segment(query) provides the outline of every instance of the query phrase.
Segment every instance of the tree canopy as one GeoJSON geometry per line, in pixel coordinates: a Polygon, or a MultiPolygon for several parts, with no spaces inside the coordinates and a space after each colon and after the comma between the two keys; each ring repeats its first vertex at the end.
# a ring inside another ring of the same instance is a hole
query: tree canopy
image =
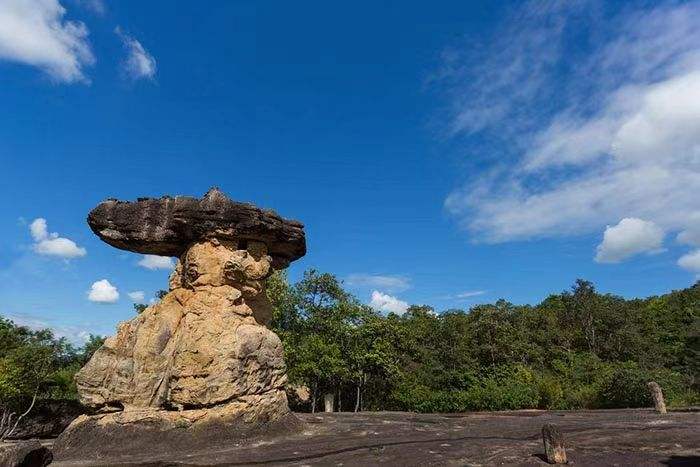
{"type": "MultiPolygon", "coordinates": [[[[504,300],[436,313],[429,305],[411,305],[403,315],[378,313],[349,293],[334,275],[310,270],[296,284],[290,284],[284,272],[276,272],[268,281],[267,293],[273,308],[272,328],[283,341],[290,385],[309,388],[310,402],[291,400],[296,410],[318,410],[318,401],[326,394],[334,395],[336,410],[403,410],[427,412],[535,408],[568,409],[646,406],[652,404],[645,385],[653,379],[661,385],[670,405],[700,404],[700,284],[659,296],[629,300],[616,295],[599,293],[592,283],[578,279],[569,290],[549,296],[537,305],[515,305],[504,300]]],[[[47,330],[32,330],[0,317],[0,410],[24,411],[35,394],[41,399],[77,399],[73,375],[104,342],[100,336],[91,336],[81,349],[47,330]]]]}
{"type": "Polygon", "coordinates": [[[311,270],[296,284],[289,284],[284,274],[275,273],[267,290],[274,308],[273,327],[284,342],[290,382],[310,388],[311,401],[297,408],[315,410],[320,394],[335,394],[337,409],[448,411],[548,408],[564,409],[638,406],[651,404],[645,384],[654,379],[662,385],[672,406],[698,402],[699,396],[700,284],[661,296],[629,300],[610,294],[600,294],[590,282],[578,279],[570,290],[550,296],[537,305],[515,305],[504,300],[472,307],[468,310],[452,309],[438,314],[428,305],[413,305],[402,315],[381,315],[350,295],[335,276],[311,270]]]}

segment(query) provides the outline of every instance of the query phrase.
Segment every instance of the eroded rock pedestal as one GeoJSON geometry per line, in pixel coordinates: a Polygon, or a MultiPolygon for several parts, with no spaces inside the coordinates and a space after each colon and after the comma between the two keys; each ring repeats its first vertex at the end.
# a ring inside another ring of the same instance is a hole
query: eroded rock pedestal
{"type": "Polygon", "coordinates": [[[295,428],[298,423],[289,410],[284,389],[286,378],[282,346],[278,337],[266,327],[273,314],[265,292],[265,280],[273,271],[273,266],[282,267],[305,253],[303,226],[297,222],[284,220],[275,214],[245,205],[247,211],[236,217],[232,213],[237,204],[214,189],[201,200],[185,198],[188,211],[177,210],[180,198],[165,198],[127,203],[110,200],[97,207],[89,216],[89,223],[97,235],[118,247],[145,253],[162,252],[166,243],[170,253],[179,253],[179,260],[171,276],[167,295],[133,319],[120,324],[116,335],[108,339],[76,377],[81,402],[99,412],[94,415],[82,416],[72,423],[56,442],[54,451],[60,459],[114,456],[127,446],[133,449],[154,447],[187,451],[200,449],[207,443],[225,442],[254,433],[295,428]],[[167,241],[163,242],[164,232],[170,232],[167,241]]]}

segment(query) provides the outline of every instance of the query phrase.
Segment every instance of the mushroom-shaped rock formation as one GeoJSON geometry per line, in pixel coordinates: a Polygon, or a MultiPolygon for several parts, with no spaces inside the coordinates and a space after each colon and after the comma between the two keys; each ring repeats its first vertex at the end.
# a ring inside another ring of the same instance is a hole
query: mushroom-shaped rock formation
{"type": "Polygon", "coordinates": [[[140,199],[135,202],[108,200],[97,206],[88,217],[89,226],[104,241],[119,248],[142,253],[180,256],[169,282],[169,291],[160,302],[149,307],[132,320],[120,324],[116,336],[110,337],[75,377],[81,402],[97,411],[95,415],[79,417],[57,440],[55,448],[58,460],[117,454],[126,443],[146,449],[155,443],[172,445],[172,449],[196,449],[204,442],[223,442],[252,432],[295,426],[295,419],[289,410],[285,393],[286,373],[281,342],[267,327],[272,315],[265,289],[265,279],[277,268],[284,267],[305,253],[305,237],[302,223],[283,219],[273,212],[232,201],[217,189],[212,189],[201,199],[186,197],[140,199]]]}

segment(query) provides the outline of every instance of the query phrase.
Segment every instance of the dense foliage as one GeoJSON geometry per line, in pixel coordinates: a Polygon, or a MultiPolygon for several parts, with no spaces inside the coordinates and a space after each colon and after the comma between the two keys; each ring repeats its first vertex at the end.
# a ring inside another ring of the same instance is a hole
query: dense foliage
{"type": "Polygon", "coordinates": [[[437,315],[430,306],[411,306],[403,316],[378,314],[349,294],[333,275],[308,271],[300,282],[291,287],[282,273],[272,277],[268,293],[274,308],[274,327],[284,342],[291,383],[309,388],[312,401],[297,408],[316,410],[322,394],[334,394],[338,410],[408,410],[426,412],[536,408],[569,409],[649,406],[651,402],[645,383],[654,379],[662,385],[671,406],[697,403],[700,386],[700,282],[692,288],[642,300],[626,300],[618,296],[598,294],[591,283],[579,279],[569,291],[550,296],[537,306],[516,306],[501,299],[493,304],[473,306],[470,310],[449,310],[437,315]]]}
{"type": "Polygon", "coordinates": [[[41,399],[75,399],[76,395],[73,375],[92,355],[103,342],[101,337],[91,335],[83,348],[77,349],[64,338],[56,338],[51,331],[46,329],[35,331],[23,326],[17,326],[11,321],[0,317],[0,411],[23,412],[35,395],[41,399]]]}
{"type": "MultiPolygon", "coordinates": [[[[700,284],[658,297],[630,300],[597,292],[591,283],[578,280],[570,291],[551,296],[536,306],[517,306],[503,300],[465,310],[447,310],[437,315],[430,306],[412,306],[401,316],[379,314],[350,295],[335,276],[311,270],[295,285],[290,285],[283,273],[275,273],[268,282],[268,295],[275,311],[272,326],[284,343],[291,385],[308,388],[311,401],[297,404],[296,409],[317,411],[324,394],[334,394],[336,410],[406,410],[428,412],[538,408],[566,409],[647,406],[651,404],[645,384],[652,379],[660,383],[671,406],[700,403],[700,284]]],[[[35,395],[41,399],[76,398],[73,376],[104,340],[94,335],[80,350],[48,330],[34,331],[0,318],[0,411],[23,412],[35,395]]]]}

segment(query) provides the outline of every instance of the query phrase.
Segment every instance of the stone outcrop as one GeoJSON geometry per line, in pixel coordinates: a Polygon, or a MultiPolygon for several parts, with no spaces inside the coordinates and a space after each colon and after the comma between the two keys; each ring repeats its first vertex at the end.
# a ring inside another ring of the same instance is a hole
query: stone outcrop
{"type": "Polygon", "coordinates": [[[563,435],[557,426],[548,422],[542,428],[543,443],[544,445],[546,461],[551,464],[567,464],[567,458],[563,435]]]}
{"type": "Polygon", "coordinates": [[[121,249],[146,254],[180,257],[192,243],[208,238],[241,242],[251,240],[265,243],[275,269],[283,268],[306,253],[305,236],[302,224],[296,221],[283,219],[273,211],[260,209],[251,204],[232,201],[217,188],[213,188],[200,199],[185,196],[154,198],[140,198],[134,202],[127,202],[111,199],[102,202],[88,214],[88,223],[95,234],[108,244],[121,249]]]}
{"type": "Polygon", "coordinates": [[[108,339],[75,377],[81,402],[99,412],[95,415],[79,417],[58,440],[55,447],[57,456],[64,458],[86,454],[85,437],[104,439],[92,454],[99,455],[125,442],[134,443],[163,442],[167,437],[175,448],[185,448],[197,433],[218,433],[218,437],[270,429],[276,424],[287,427],[294,425],[284,389],[287,380],[281,341],[267,326],[273,315],[265,290],[265,280],[275,268],[285,266],[305,252],[304,226],[253,206],[231,201],[218,190],[212,190],[201,200],[183,197],[140,200],[135,202],[106,201],[91,212],[88,221],[100,238],[115,246],[144,253],[165,254],[179,253],[179,259],[169,281],[169,290],[160,302],[149,307],[132,320],[120,324],[116,335],[108,339]]]}
{"type": "Polygon", "coordinates": [[[83,406],[76,401],[72,400],[40,400],[22,421],[8,439],[55,438],[79,416],[85,413],[83,406]]]}
{"type": "Polygon", "coordinates": [[[652,381],[647,384],[655,409],[657,413],[663,414],[667,413],[666,406],[662,390],[660,386],[657,382],[652,381]]]}
{"type": "Polygon", "coordinates": [[[43,446],[36,440],[23,441],[0,443],[0,466],[4,466],[13,467],[17,466],[22,467],[43,467],[49,465],[53,459],[53,455],[49,449],[43,446]]]}

